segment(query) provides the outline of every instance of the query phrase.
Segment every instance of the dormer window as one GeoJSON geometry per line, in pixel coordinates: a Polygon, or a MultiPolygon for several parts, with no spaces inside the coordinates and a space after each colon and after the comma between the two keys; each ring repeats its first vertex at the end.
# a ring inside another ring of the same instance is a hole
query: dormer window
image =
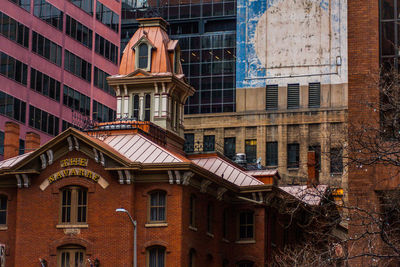
{"type": "Polygon", "coordinates": [[[148,67],[148,56],[149,52],[148,45],[144,43],[143,43],[139,45],[139,61],[138,68],[143,69],[147,69],[148,67]]]}
{"type": "Polygon", "coordinates": [[[152,49],[156,49],[155,48],[151,41],[150,41],[145,37],[147,36],[142,36],[136,43],[132,48],[135,52],[135,63],[136,69],[141,69],[150,72],[151,70],[151,65],[152,49]]]}

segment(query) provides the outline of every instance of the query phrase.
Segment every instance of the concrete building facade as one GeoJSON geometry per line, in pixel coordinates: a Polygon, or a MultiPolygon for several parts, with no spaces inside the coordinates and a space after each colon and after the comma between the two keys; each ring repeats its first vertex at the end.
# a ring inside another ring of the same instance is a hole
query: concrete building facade
{"type": "Polygon", "coordinates": [[[307,151],[315,150],[319,156],[320,174],[320,181],[338,187],[346,187],[345,164],[342,159],[341,148],[345,141],[347,110],[348,105],[347,92],[348,85],[347,54],[347,1],[237,1],[236,112],[230,113],[194,115],[189,114],[185,116],[185,129],[189,142],[204,145],[211,139],[229,158],[238,153],[246,153],[248,162],[253,163],[261,157],[261,164],[268,167],[277,167],[282,177],[282,183],[304,183],[306,175],[307,151]]]}
{"type": "Polygon", "coordinates": [[[106,77],[118,72],[120,39],[120,15],[121,3],[117,1],[101,1],[89,0],[85,1],[37,0],[20,0],[16,1],[2,1],[0,12],[1,31],[0,36],[1,66],[0,85],[0,144],[2,148],[4,136],[4,123],[12,118],[20,125],[21,152],[23,152],[26,132],[35,132],[41,136],[41,141],[45,142],[67,128],[72,125],[82,128],[92,120],[97,120],[101,121],[113,119],[115,115],[114,91],[106,84],[106,77]]]}

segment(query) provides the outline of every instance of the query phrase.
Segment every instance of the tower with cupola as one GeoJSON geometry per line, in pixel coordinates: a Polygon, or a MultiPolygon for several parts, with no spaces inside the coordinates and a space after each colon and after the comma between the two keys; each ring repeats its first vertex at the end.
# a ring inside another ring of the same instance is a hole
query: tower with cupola
{"type": "Polygon", "coordinates": [[[116,92],[117,98],[117,120],[149,121],[170,132],[174,133],[182,138],[184,129],[183,125],[184,105],[188,97],[194,94],[194,88],[187,83],[183,73],[180,61],[180,48],[177,40],[171,40],[166,31],[168,24],[163,18],[146,18],[142,19],[138,19],[139,24],[139,28],[132,37],[123,52],[119,73],[107,78],[109,84],[113,87],[116,92]]]}

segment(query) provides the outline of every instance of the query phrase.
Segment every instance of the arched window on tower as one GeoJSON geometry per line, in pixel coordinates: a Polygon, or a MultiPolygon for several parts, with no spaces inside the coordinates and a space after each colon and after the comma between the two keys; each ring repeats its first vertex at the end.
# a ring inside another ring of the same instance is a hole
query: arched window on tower
{"type": "Polygon", "coordinates": [[[138,68],[143,69],[147,69],[148,67],[148,51],[149,53],[148,45],[145,43],[143,43],[139,45],[139,51],[138,64],[138,68]]]}

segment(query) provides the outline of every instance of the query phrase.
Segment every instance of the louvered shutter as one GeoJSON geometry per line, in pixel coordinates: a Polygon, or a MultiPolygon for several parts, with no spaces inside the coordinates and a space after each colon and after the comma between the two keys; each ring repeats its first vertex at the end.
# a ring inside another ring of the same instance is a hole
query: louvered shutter
{"type": "Polygon", "coordinates": [[[310,83],[309,86],[309,105],[307,105],[311,108],[316,108],[320,107],[320,83],[310,83]]]}
{"type": "Polygon", "coordinates": [[[278,107],[278,85],[267,85],[266,90],[266,109],[269,110],[276,110],[278,107]]]}
{"type": "Polygon", "coordinates": [[[299,108],[299,84],[288,84],[287,91],[287,107],[288,109],[292,109],[299,108]]]}

